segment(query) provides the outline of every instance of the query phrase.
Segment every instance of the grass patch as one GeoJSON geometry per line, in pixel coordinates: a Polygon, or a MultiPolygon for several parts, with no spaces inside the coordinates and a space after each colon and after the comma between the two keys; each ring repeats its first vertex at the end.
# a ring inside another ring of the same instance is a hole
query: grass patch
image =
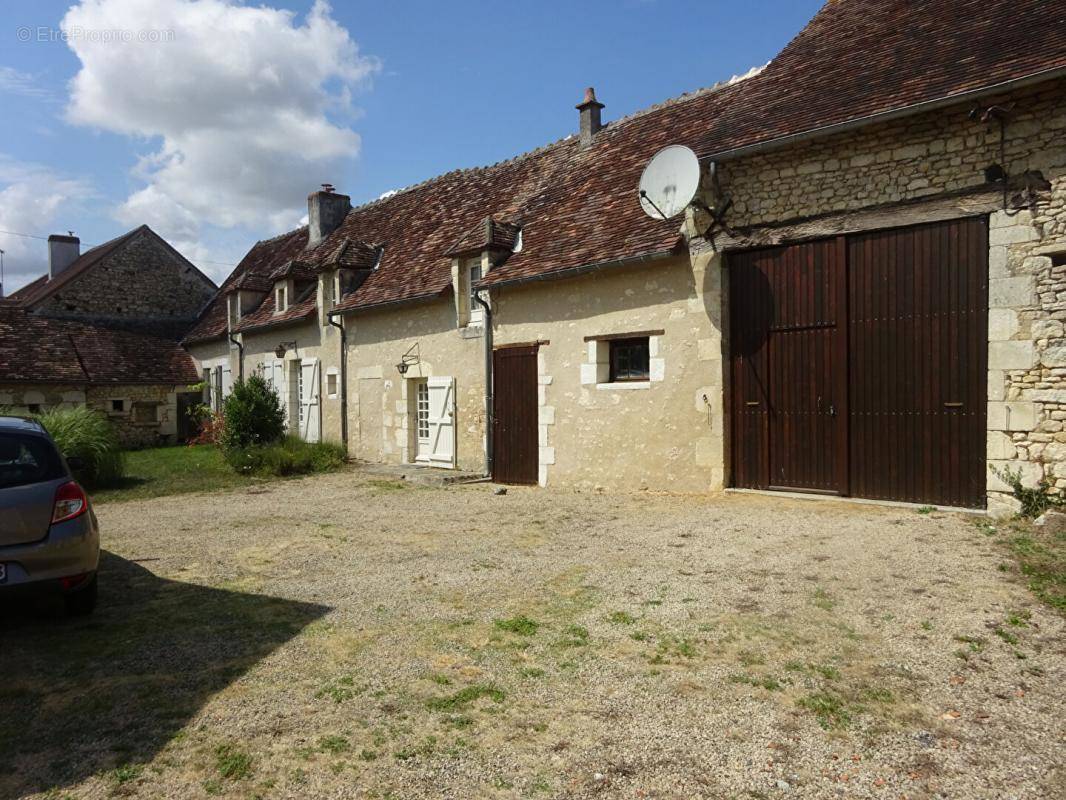
{"type": "Polygon", "coordinates": [[[1005,543],[1016,559],[1019,571],[1026,579],[1030,590],[1043,602],[1062,613],[1066,613],[1066,531],[1046,531],[1033,527],[1018,535],[1008,538],[1005,543]]]}
{"type": "Polygon", "coordinates": [[[847,727],[850,723],[851,717],[842,698],[830,692],[821,691],[809,694],[797,700],[797,704],[815,715],[819,724],[825,729],[829,730],[847,727]]]}
{"type": "Polygon", "coordinates": [[[590,636],[589,631],[585,627],[578,625],[570,625],[564,631],[564,637],[557,642],[557,646],[562,647],[582,647],[588,645],[590,636]]]}
{"type": "Polygon", "coordinates": [[[769,691],[780,691],[783,687],[782,682],[772,676],[759,676],[740,673],[729,676],[729,681],[733,683],[743,684],[755,687],[760,687],[769,691]]]}
{"type": "Polygon", "coordinates": [[[923,505],[916,509],[916,512],[921,515],[928,515],[938,510],[935,506],[923,505]]]}
{"type": "Polygon", "coordinates": [[[142,764],[125,764],[118,767],[112,772],[112,776],[116,783],[123,784],[134,780],[142,774],[144,767],[142,764]]]}
{"type": "Polygon", "coordinates": [[[830,611],[835,607],[836,603],[824,588],[819,587],[815,591],[811,602],[817,607],[826,611],[830,611]]]}
{"type": "Polygon", "coordinates": [[[464,688],[449,696],[434,698],[427,701],[426,706],[429,710],[445,712],[461,710],[477,700],[488,697],[495,703],[502,703],[506,696],[505,692],[493,684],[475,684],[464,688]]]}
{"type": "Polygon", "coordinates": [[[522,636],[531,636],[535,635],[539,627],[539,623],[532,619],[524,615],[518,615],[508,619],[496,619],[494,622],[495,628],[522,636]]]}
{"type": "Polygon", "coordinates": [[[637,621],[635,617],[624,611],[615,611],[607,617],[607,621],[612,624],[621,625],[632,625],[637,621]]]}
{"type": "Polygon", "coordinates": [[[384,479],[374,479],[367,481],[366,485],[372,488],[383,492],[402,491],[413,487],[413,485],[405,481],[400,481],[384,479]]]}
{"type": "Polygon", "coordinates": [[[217,771],[223,779],[232,780],[240,780],[250,775],[253,764],[253,760],[250,755],[238,749],[232,744],[225,743],[219,745],[215,750],[217,771]]]}
{"type": "Polygon", "coordinates": [[[543,669],[535,667],[528,668],[523,668],[520,672],[520,676],[527,678],[540,678],[544,676],[545,672],[543,669]]]}
{"type": "Polygon", "coordinates": [[[324,736],[319,739],[319,751],[329,753],[336,755],[350,750],[350,741],[345,737],[337,735],[332,736],[324,736]]]}
{"type": "Polygon", "coordinates": [[[95,503],[119,502],[195,492],[209,492],[246,486],[257,483],[256,479],[235,473],[225,461],[220,450],[212,445],[166,447],[132,451],[125,454],[125,475],[110,486],[93,492],[92,498],[95,503]]]}

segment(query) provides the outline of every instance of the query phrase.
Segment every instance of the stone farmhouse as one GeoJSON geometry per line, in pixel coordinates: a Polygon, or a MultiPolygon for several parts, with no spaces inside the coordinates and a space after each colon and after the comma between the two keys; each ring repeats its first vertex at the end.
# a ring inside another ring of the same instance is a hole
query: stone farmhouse
{"type": "Polygon", "coordinates": [[[1066,489],[1066,5],[1062,0],[831,0],[767,67],[753,76],[698,91],[605,125],[594,91],[578,107],[578,134],[503,163],[449,173],[358,208],[328,186],[308,197],[309,225],[253,246],[184,341],[188,350],[222,393],[233,376],[260,370],[282,391],[290,428],[306,438],[341,440],[358,459],[485,471],[504,482],[690,491],[721,489],[784,490],[1009,511],[1015,501],[991,467],[1020,470],[1025,481],[1066,489]],[[700,158],[702,189],[683,217],[664,220],[644,214],[636,188],[645,164],[667,145],[686,145],[700,158]]]}
{"type": "Polygon", "coordinates": [[[124,445],[140,446],[176,440],[180,429],[179,399],[200,379],[195,363],[179,343],[218,287],[146,225],[140,227],[82,254],[77,236],[49,236],[49,272],[0,301],[0,406],[33,413],[56,407],[84,405],[103,411],[116,426],[124,445]]]}

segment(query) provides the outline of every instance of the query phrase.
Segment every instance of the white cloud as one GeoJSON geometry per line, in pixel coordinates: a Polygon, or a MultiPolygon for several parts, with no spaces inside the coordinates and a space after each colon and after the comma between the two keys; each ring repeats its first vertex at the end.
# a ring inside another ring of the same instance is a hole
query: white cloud
{"type": "Polygon", "coordinates": [[[0,66],[0,93],[14,94],[44,100],[54,99],[53,93],[47,88],[34,76],[28,73],[22,72],[11,67],[0,66]]]}
{"type": "Polygon", "coordinates": [[[85,0],[70,9],[61,24],[65,31],[125,30],[135,34],[121,43],[87,35],[70,37],[69,44],[82,65],[71,82],[70,122],[158,142],[158,148],[140,160],[133,174],[146,185],[131,194],[116,210],[115,217],[129,226],[146,222],[191,257],[203,249],[204,226],[246,227],[261,235],[296,225],[303,212],[302,199],[317,184],[334,180],[359,151],[360,137],[337,119],[354,120],[349,94],[379,69],[376,60],[362,55],[346,30],[333,19],[328,4],[318,0],[302,22],[290,11],[217,0],[85,0]],[[139,41],[139,31],[168,31],[165,41],[139,41]]]}
{"type": "Polygon", "coordinates": [[[4,231],[38,236],[64,231],[82,217],[81,203],[93,196],[90,185],[82,179],[64,177],[40,165],[18,162],[0,153],[0,249],[4,250],[5,294],[47,272],[47,244],[39,239],[13,235],[4,231]]]}

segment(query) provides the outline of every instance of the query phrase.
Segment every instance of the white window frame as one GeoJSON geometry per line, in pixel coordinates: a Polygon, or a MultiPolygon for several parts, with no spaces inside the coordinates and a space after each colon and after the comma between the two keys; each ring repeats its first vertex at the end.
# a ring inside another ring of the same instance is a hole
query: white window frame
{"type": "Polygon", "coordinates": [[[482,325],[484,318],[484,309],[475,299],[477,293],[474,288],[475,284],[483,278],[483,264],[480,257],[468,262],[465,269],[468,308],[468,325],[477,326],[482,325]],[[478,274],[475,279],[475,272],[478,274]]]}
{"type": "Polygon", "coordinates": [[[275,287],[275,313],[281,313],[287,310],[287,287],[283,284],[282,284],[275,287]]]}

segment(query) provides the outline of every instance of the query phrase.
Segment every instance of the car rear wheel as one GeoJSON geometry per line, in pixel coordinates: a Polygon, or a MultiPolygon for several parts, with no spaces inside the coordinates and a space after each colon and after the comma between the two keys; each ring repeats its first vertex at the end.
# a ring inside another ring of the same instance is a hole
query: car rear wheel
{"type": "Polygon", "coordinates": [[[93,576],[87,585],[69,594],[64,597],[67,616],[85,616],[90,614],[94,611],[97,601],[98,592],[97,575],[93,576]]]}

